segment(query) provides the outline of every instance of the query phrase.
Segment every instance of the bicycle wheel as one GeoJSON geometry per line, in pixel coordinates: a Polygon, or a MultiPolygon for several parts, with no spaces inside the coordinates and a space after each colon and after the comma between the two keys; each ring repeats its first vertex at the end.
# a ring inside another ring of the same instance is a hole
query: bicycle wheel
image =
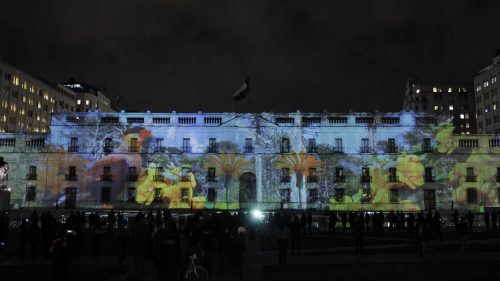
{"type": "Polygon", "coordinates": [[[186,274],[187,280],[194,281],[208,281],[209,278],[208,271],[202,267],[196,266],[191,268],[190,268],[189,272],[186,274]]]}

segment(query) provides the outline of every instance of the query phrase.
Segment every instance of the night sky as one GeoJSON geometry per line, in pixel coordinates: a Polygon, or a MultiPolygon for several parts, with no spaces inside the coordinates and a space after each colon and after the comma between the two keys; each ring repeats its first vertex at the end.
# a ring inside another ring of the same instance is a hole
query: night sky
{"type": "Polygon", "coordinates": [[[265,111],[286,112],[298,110],[318,112],[327,111],[397,111],[401,109],[406,79],[414,75],[426,81],[471,83],[476,72],[490,63],[500,45],[500,1],[359,1],[355,0],[337,1],[214,0],[150,1],[105,1],[101,0],[69,1],[15,0],[0,3],[0,52],[4,60],[30,73],[44,76],[55,81],[63,81],[73,77],[102,88],[106,84],[111,100],[121,94],[121,106],[133,110],[193,112],[200,109],[204,111],[230,111],[233,93],[248,75],[251,83],[251,104],[246,98],[236,105],[235,111],[265,111]]]}

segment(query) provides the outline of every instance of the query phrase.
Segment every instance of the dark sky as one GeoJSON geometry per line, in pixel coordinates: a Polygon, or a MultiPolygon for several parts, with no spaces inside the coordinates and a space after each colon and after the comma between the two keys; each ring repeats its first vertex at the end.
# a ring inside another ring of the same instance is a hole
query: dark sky
{"type": "Polygon", "coordinates": [[[500,1],[399,1],[367,1],[351,0],[341,1],[211,0],[105,1],[101,0],[69,1],[16,0],[2,2],[0,12],[0,53],[6,61],[28,72],[45,76],[56,81],[63,81],[71,77],[102,87],[106,83],[111,98],[121,95],[123,103],[128,102],[130,109],[141,110],[191,112],[200,108],[204,111],[231,111],[231,95],[248,75],[251,79],[251,106],[246,99],[237,104],[236,111],[322,111],[372,111],[376,108],[382,111],[398,111],[401,107],[406,78],[416,76],[426,81],[471,83],[475,73],[490,62],[500,44],[500,1]]]}

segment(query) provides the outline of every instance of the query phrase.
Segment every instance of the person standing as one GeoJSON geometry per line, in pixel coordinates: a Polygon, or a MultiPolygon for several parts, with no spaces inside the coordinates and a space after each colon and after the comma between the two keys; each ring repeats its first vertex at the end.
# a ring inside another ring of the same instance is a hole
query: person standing
{"type": "Polygon", "coordinates": [[[280,221],[277,232],[278,255],[279,264],[286,264],[287,248],[288,240],[290,235],[290,231],[288,227],[284,222],[285,221],[280,221]]]}
{"type": "Polygon", "coordinates": [[[292,218],[292,221],[290,225],[291,241],[291,254],[294,255],[296,251],[298,255],[302,254],[301,253],[301,240],[300,242],[301,236],[300,225],[298,217],[295,214],[292,218]]]}
{"type": "Polygon", "coordinates": [[[354,226],[352,229],[354,230],[355,242],[355,250],[356,254],[363,254],[364,252],[364,219],[362,214],[358,214],[360,215],[354,220],[354,226]]]}
{"type": "Polygon", "coordinates": [[[468,233],[469,235],[468,229],[470,229],[467,224],[465,218],[466,217],[461,217],[458,224],[457,229],[459,236],[461,248],[461,252],[462,254],[466,254],[469,252],[468,237],[468,233]]]}
{"type": "Polygon", "coordinates": [[[309,234],[312,234],[312,214],[309,210],[307,220],[308,227],[308,230],[309,234]]]}
{"type": "Polygon", "coordinates": [[[485,231],[488,232],[489,232],[490,226],[490,215],[488,211],[485,211],[483,216],[485,225],[485,231]]]}
{"type": "Polygon", "coordinates": [[[498,221],[497,223],[498,217],[497,219],[497,214],[496,210],[494,210],[491,217],[492,225],[492,231],[495,232],[497,231],[498,223],[497,225],[498,221]]]}
{"type": "Polygon", "coordinates": [[[470,210],[469,210],[467,214],[467,221],[469,229],[469,233],[472,233],[473,229],[473,224],[474,216],[470,210]]]}

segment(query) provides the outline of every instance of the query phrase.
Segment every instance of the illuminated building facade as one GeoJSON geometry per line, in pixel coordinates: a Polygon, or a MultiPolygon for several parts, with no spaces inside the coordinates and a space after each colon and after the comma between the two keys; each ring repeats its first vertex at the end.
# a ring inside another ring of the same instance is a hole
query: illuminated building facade
{"type": "Polygon", "coordinates": [[[480,71],[479,72],[474,79],[475,92],[475,96],[477,107],[477,124],[479,133],[491,133],[500,134],[500,94],[499,96],[500,88],[500,83],[496,80],[500,78],[500,51],[499,49],[491,64],[480,71]]]}
{"type": "Polygon", "coordinates": [[[51,113],[56,112],[64,112],[75,111],[75,94],[61,85],[51,82],[39,77],[35,77],[1,60],[0,61],[0,132],[38,132],[42,133],[47,132],[50,124],[51,113]]]}
{"type": "Polygon", "coordinates": [[[474,95],[469,86],[447,83],[425,83],[418,79],[410,78],[407,82],[406,90],[403,109],[411,111],[424,112],[435,115],[442,114],[450,116],[454,127],[454,134],[477,134],[474,95]]]}
{"type": "Polygon", "coordinates": [[[8,168],[2,185],[10,187],[12,202],[15,206],[85,208],[143,208],[147,207],[225,209],[251,208],[272,209],[284,208],[297,209],[313,208],[323,210],[404,210],[408,211],[452,208],[478,210],[485,207],[499,206],[500,168],[500,139],[495,135],[454,135],[452,121],[412,112],[384,113],[282,113],[124,113],[81,112],[53,115],[50,134],[0,133],[0,156],[8,168]]]}

